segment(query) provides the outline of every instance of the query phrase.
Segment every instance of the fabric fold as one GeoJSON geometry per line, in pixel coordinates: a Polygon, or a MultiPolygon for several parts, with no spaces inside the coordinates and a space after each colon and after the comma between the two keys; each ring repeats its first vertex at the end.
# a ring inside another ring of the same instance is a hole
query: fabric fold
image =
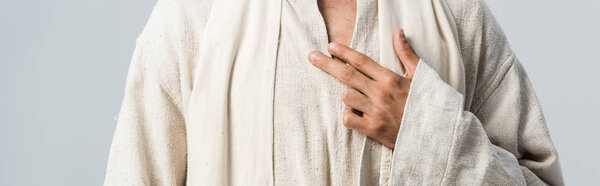
{"type": "Polygon", "coordinates": [[[272,132],[272,116],[275,57],[277,53],[281,7],[281,1],[247,1],[227,0],[212,5],[210,18],[206,24],[207,29],[203,36],[204,42],[201,47],[198,61],[201,61],[196,68],[195,79],[190,101],[186,123],[188,130],[196,132],[187,136],[189,149],[188,154],[188,179],[188,185],[239,185],[236,180],[246,180],[244,184],[253,185],[273,185],[272,132]]]}

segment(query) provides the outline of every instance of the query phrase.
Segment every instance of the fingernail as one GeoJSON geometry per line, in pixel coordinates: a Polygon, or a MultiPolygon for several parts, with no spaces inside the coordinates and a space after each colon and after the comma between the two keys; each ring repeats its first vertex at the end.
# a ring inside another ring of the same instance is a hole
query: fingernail
{"type": "Polygon", "coordinates": [[[329,44],[329,48],[331,51],[335,51],[338,46],[339,45],[335,42],[333,42],[329,44]]]}
{"type": "Polygon", "coordinates": [[[319,52],[315,52],[317,51],[313,52],[312,52],[310,56],[310,58],[313,62],[314,61],[318,60],[319,56],[319,52]]]}

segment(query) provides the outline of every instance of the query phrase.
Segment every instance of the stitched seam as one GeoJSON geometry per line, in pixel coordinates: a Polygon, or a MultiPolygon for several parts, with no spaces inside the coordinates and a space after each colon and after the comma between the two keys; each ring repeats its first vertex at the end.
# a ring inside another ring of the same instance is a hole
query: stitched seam
{"type": "Polygon", "coordinates": [[[492,88],[487,90],[489,90],[490,91],[486,91],[485,94],[487,96],[484,96],[479,99],[475,102],[477,107],[473,108],[473,113],[477,114],[484,104],[492,95],[498,88],[502,81],[503,80],[505,79],[506,75],[514,65],[515,63],[515,59],[514,61],[515,56],[512,52],[511,55],[506,59],[502,62],[502,66],[501,68],[507,65],[508,65],[508,67],[504,69],[502,73],[494,78],[494,80],[487,86],[492,88]]]}
{"type": "Polygon", "coordinates": [[[447,155],[446,166],[443,176],[440,182],[440,185],[442,185],[447,178],[448,173],[450,168],[450,164],[451,156],[453,151],[456,146],[456,137],[457,129],[459,125],[458,121],[462,113],[463,108],[462,104],[457,104],[457,111],[456,116],[454,121],[454,125],[452,137],[452,144],[447,155]]]}

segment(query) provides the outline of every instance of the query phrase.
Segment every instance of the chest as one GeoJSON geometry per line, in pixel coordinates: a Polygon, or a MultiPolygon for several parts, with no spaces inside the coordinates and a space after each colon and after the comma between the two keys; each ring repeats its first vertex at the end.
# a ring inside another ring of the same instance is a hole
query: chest
{"type": "Polygon", "coordinates": [[[319,0],[318,2],[319,10],[322,16],[325,23],[330,42],[337,42],[345,45],[350,46],[356,20],[357,4],[356,0],[319,0]]]}
{"type": "MultiPolygon", "coordinates": [[[[340,8],[321,6],[322,19],[328,24],[314,23],[307,30],[293,29],[299,33],[288,38],[299,38],[312,34],[317,36],[297,42],[280,42],[279,38],[288,32],[280,28],[291,28],[284,25],[286,13],[295,14],[300,18],[317,14],[315,6],[302,7],[298,12],[282,11],[280,1],[223,0],[215,1],[200,40],[199,49],[191,53],[195,56],[188,58],[196,62],[191,71],[194,75],[186,113],[186,123],[188,154],[188,164],[187,175],[200,175],[189,177],[188,185],[195,183],[206,183],[200,185],[223,185],[241,183],[252,185],[272,185],[273,175],[274,107],[276,67],[284,60],[277,60],[278,49],[282,43],[288,43],[301,57],[285,55],[287,59],[307,64],[306,57],[310,50],[324,51],[326,40],[339,41],[344,44],[357,43],[364,43],[365,35],[377,32],[359,32],[363,26],[378,27],[379,51],[372,51],[372,46],[356,47],[360,52],[384,54],[378,61],[387,67],[398,66],[391,42],[392,31],[397,28],[406,28],[407,36],[418,54],[434,68],[443,70],[440,76],[446,80],[460,82],[460,80],[443,77],[462,77],[460,73],[455,73],[460,65],[456,56],[460,56],[456,49],[451,18],[442,17],[449,14],[441,4],[425,0],[377,1],[377,9],[368,9],[361,5],[359,11],[374,10],[379,15],[377,21],[363,21],[351,11],[334,11],[340,8]],[[350,36],[355,32],[353,27],[356,20],[357,34],[354,42],[350,36]],[[327,32],[331,37],[325,39],[323,30],[319,26],[327,27],[327,32]],[[302,45],[311,46],[305,52],[302,45]]],[[[302,94],[309,91],[291,91],[287,89],[282,89],[286,95],[302,94]]],[[[324,110],[316,107],[308,107],[307,111],[324,110]]],[[[314,72],[305,74],[325,73],[313,68],[314,72]]],[[[289,19],[298,24],[303,19],[289,19]]],[[[195,38],[194,34],[187,36],[181,38],[195,38]]],[[[321,17],[310,17],[313,22],[321,17]]],[[[331,105],[322,105],[322,108],[331,108],[331,105]]],[[[300,72],[295,68],[290,68],[292,72],[300,72]]],[[[337,145],[340,143],[331,143],[327,146],[337,145]]],[[[166,52],[174,49],[165,47],[166,52]]],[[[187,27],[179,30],[187,31],[187,27]]],[[[340,99],[332,99],[338,103],[340,99]]]]}

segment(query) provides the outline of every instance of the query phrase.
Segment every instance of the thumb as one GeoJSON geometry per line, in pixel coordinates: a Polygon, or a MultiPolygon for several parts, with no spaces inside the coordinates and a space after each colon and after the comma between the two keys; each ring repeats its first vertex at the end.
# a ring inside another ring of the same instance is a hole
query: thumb
{"type": "Polygon", "coordinates": [[[398,58],[404,66],[407,71],[407,73],[406,77],[410,79],[413,77],[418,63],[419,62],[419,58],[415,53],[407,41],[405,34],[403,29],[399,29],[394,32],[393,41],[394,49],[396,54],[398,58]]]}

